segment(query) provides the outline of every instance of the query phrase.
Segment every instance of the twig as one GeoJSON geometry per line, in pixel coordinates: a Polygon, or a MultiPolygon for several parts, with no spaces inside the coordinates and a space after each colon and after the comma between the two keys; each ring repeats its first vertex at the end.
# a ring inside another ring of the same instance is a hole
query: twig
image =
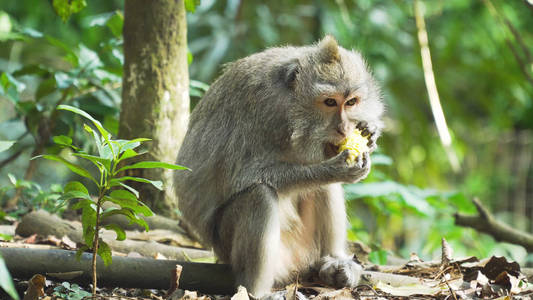
{"type": "Polygon", "coordinates": [[[527,252],[533,252],[533,235],[515,229],[504,223],[497,221],[476,197],[472,201],[478,211],[478,215],[473,216],[460,214],[458,213],[454,214],[455,222],[456,225],[473,228],[480,232],[488,234],[498,241],[507,242],[520,245],[526,248],[527,252]]]}
{"type": "Polygon", "coordinates": [[[421,54],[425,81],[432,113],[434,117],[438,133],[442,144],[444,148],[453,171],[457,173],[460,169],[459,161],[455,152],[452,147],[452,141],[440,101],[432,65],[430,51],[428,43],[428,37],[425,24],[422,5],[419,0],[415,0],[414,3],[415,18],[418,34],[418,38],[421,54]]]}
{"type": "Polygon", "coordinates": [[[454,299],[454,300],[458,300],[456,295],[455,293],[449,284],[448,280],[446,278],[446,273],[443,277],[444,281],[448,288],[450,292],[454,299]]]}
{"type": "Polygon", "coordinates": [[[507,34],[503,33],[506,37],[506,43],[510,49],[520,69],[524,75],[527,80],[533,85],[533,76],[529,73],[528,69],[528,65],[531,61],[531,55],[527,47],[524,43],[523,40],[518,32],[510,22],[501,14],[499,12],[494,5],[491,0],[483,0],[483,2],[487,7],[491,15],[500,23],[502,27],[507,27],[517,42],[521,47],[525,58],[522,58],[520,54],[516,48],[511,41],[511,39],[507,37],[507,34]]]}

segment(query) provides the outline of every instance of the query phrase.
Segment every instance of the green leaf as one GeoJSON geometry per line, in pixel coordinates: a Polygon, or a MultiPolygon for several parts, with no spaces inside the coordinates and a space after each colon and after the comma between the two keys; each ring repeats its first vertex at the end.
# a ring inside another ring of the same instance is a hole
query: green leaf
{"type": "MultiPolygon", "coordinates": [[[[86,207],[86,206],[91,207],[97,204],[91,199],[89,199],[83,198],[72,206],[72,209],[75,210],[86,207]]],[[[93,210],[95,210],[94,207],[93,210]]]]}
{"type": "Polygon", "coordinates": [[[195,12],[196,6],[200,5],[200,0],[186,0],[184,1],[185,5],[186,11],[193,13],[195,12]]]}
{"type": "Polygon", "coordinates": [[[21,82],[17,80],[11,75],[3,71],[0,76],[0,95],[6,96],[10,101],[16,105],[19,103],[19,94],[25,89],[25,85],[21,82]]]}
{"type": "Polygon", "coordinates": [[[13,25],[9,15],[5,12],[4,11],[0,11],[0,34],[10,33],[12,30],[13,25]]]}
{"type": "Polygon", "coordinates": [[[93,138],[97,147],[98,151],[98,154],[101,156],[99,157],[103,157],[103,150],[102,141],[100,137],[97,132],[94,131],[89,125],[85,124],[84,125],[84,130],[93,135],[93,138]]]}
{"type": "Polygon", "coordinates": [[[105,225],[104,228],[106,229],[115,231],[117,235],[116,240],[123,241],[121,240],[125,240],[126,236],[126,234],[125,232],[119,225],[115,224],[112,223],[112,224],[105,225]]]}
{"type": "Polygon", "coordinates": [[[100,122],[84,111],[75,107],[67,105],[58,105],[57,109],[70,111],[74,113],[78,114],[92,121],[92,122],[98,130],[99,131],[101,135],[108,144],[110,143],[109,141],[110,135],[108,131],[104,129],[100,122]]]}
{"type": "Polygon", "coordinates": [[[91,155],[83,153],[73,153],[72,155],[86,159],[90,161],[95,165],[98,167],[102,166],[103,167],[109,172],[111,171],[111,160],[109,159],[91,155]]]}
{"type": "Polygon", "coordinates": [[[71,148],[75,150],[79,150],[79,148],[73,145],[72,144],[72,140],[70,137],[62,135],[58,136],[54,136],[53,139],[54,143],[59,144],[57,145],[65,146],[71,148]]]}
{"type": "Polygon", "coordinates": [[[106,25],[110,30],[116,38],[120,38],[122,35],[123,31],[124,17],[121,11],[117,11],[107,20],[106,25]]]}
{"type": "Polygon", "coordinates": [[[103,220],[114,215],[122,215],[129,219],[132,223],[136,218],[135,214],[133,210],[129,208],[120,208],[112,207],[108,209],[107,209],[103,212],[101,216],[101,220],[103,220]]]}
{"type": "Polygon", "coordinates": [[[8,295],[14,299],[18,300],[19,299],[18,294],[14,286],[11,276],[3,259],[1,255],[0,258],[0,286],[8,295]]]}
{"type": "Polygon", "coordinates": [[[190,80],[190,85],[191,87],[199,89],[205,92],[209,89],[209,85],[203,82],[196,80],[190,80]]]}
{"type": "MultiPolygon", "coordinates": [[[[0,241],[9,241],[13,239],[13,236],[5,234],[0,233],[0,241]]],[[[0,219],[1,221],[1,217],[0,219]]]]}
{"type": "Polygon", "coordinates": [[[81,192],[88,195],[89,193],[86,187],[81,183],[77,181],[71,181],[66,184],[63,190],[64,192],[77,191],[81,192]]]}
{"type": "Polygon", "coordinates": [[[135,157],[139,155],[141,155],[134,150],[132,149],[127,149],[127,150],[123,152],[121,156],[119,158],[117,162],[117,163],[129,158],[135,157]]]}
{"type": "Polygon", "coordinates": [[[0,141],[0,152],[6,151],[7,150],[14,144],[15,144],[16,141],[0,141]]]}
{"type": "Polygon", "coordinates": [[[60,16],[64,23],[68,20],[71,15],[80,12],[87,5],[85,0],[53,0],[53,6],[56,13],[60,16]]]}
{"type": "Polygon", "coordinates": [[[76,252],[76,258],[79,262],[81,259],[81,257],[83,253],[91,249],[86,245],[84,245],[80,247],[76,252]]]}
{"type": "Polygon", "coordinates": [[[67,44],[60,40],[48,35],[44,36],[50,45],[51,45],[65,51],[66,55],[64,58],[74,66],[72,67],[78,67],[79,65],[78,59],[79,59],[77,54],[73,51],[71,46],[67,44]]]}
{"type": "Polygon", "coordinates": [[[109,181],[114,186],[118,185],[119,182],[127,181],[129,180],[139,182],[152,184],[154,187],[160,190],[163,190],[163,183],[160,181],[153,181],[143,178],[138,177],[124,176],[125,177],[115,178],[109,181]]]}
{"type": "Polygon", "coordinates": [[[144,142],[147,141],[151,141],[151,139],[147,138],[135,138],[137,139],[129,140],[116,140],[116,142],[118,142],[120,146],[120,151],[122,152],[129,149],[134,149],[139,146],[144,142]]]}
{"type": "Polygon", "coordinates": [[[380,265],[383,265],[387,264],[387,258],[388,254],[386,250],[380,249],[382,250],[372,251],[369,255],[369,260],[373,263],[380,265]]]}
{"type": "Polygon", "coordinates": [[[97,184],[99,184],[97,182],[92,176],[89,172],[82,167],[73,163],[72,163],[57,155],[41,155],[43,156],[38,156],[34,158],[42,157],[49,160],[57,161],[62,163],[70,169],[70,170],[79,175],[90,179],[97,184]]]}
{"type": "Polygon", "coordinates": [[[124,17],[121,11],[114,11],[116,12],[105,13],[92,17],[89,23],[89,26],[107,26],[116,38],[120,38],[122,35],[122,30],[124,21],[124,17]]]}
{"type": "Polygon", "coordinates": [[[15,176],[13,174],[9,173],[7,175],[11,183],[15,186],[17,186],[17,180],[15,176]]]}
{"type": "Polygon", "coordinates": [[[101,239],[99,239],[99,246],[97,252],[97,254],[101,257],[103,261],[105,266],[107,266],[111,264],[112,262],[112,254],[111,249],[107,243],[106,243],[101,239]]]}
{"type": "Polygon", "coordinates": [[[84,205],[82,208],[82,218],[83,236],[85,243],[90,247],[92,247],[93,243],[96,223],[96,211],[93,207],[93,205],[84,205]]]}
{"type": "Polygon", "coordinates": [[[132,193],[128,191],[124,190],[115,190],[111,192],[109,196],[112,198],[114,198],[120,202],[114,202],[117,204],[126,207],[130,207],[127,205],[134,205],[136,204],[138,200],[136,196],[132,193]]]}
{"type": "Polygon", "coordinates": [[[135,189],[132,187],[125,184],[121,182],[115,182],[110,185],[112,186],[121,186],[123,187],[132,193],[138,198],[139,198],[139,192],[135,189]]]}
{"type": "Polygon", "coordinates": [[[167,163],[154,161],[142,161],[144,162],[140,162],[130,165],[124,167],[115,172],[115,174],[116,174],[122,171],[130,169],[151,168],[163,168],[177,170],[190,170],[189,168],[182,166],[174,164],[167,163]]]}
{"type": "Polygon", "coordinates": [[[93,70],[103,65],[97,53],[94,51],[88,48],[82,44],[78,45],[79,51],[79,61],[80,67],[87,71],[88,70],[93,70]]]}
{"type": "Polygon", "coordinates": [[[109,197],[106,197],[105,199],[123,207],[132,209],[136,213],[141,213],[146,216],[150,216],[153,215],[152,211],[143,203],[137,200],[137,197],[132,193],[128,191],[124,190],[115,190],[110,193],[109,197]]]}
{"type": "Polygon", "coordinates": [[[84,199],[92,201],[91,197],[87,194],[80,191],[70,191],[65,193],[58,198],[58,200],[65,200],[62,202],[67,201],[73,199],[84,199]]]}
{"type": "Polygon", "coordinates": [[[426,198],[434,195],[437,193],[432,190],[423,190],[414,186],[407,186],[391,181],[385,181],[383,182],[375,182],[367,183],[349,184],[344,186],[346,194],[348,200],[364,197],[380,197],[385,196],[398,195],[402,204],[413,209],[417,212],[423,215],[431,215],[434,211],[432,207],[427,203],[426,198]]]}

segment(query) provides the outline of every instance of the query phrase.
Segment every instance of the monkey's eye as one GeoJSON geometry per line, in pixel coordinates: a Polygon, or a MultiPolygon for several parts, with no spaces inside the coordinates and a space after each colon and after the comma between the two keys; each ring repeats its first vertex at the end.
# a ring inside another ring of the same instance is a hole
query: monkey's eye
{"type": "Polygon", "coordinates": [[[336,106],[337,104],[336,100],[332,98],[328,98],[324,100],[325,105],[329,106],[330,107],[336,106]]]}
{"type": "Polygon", "coordinates": [[[360,98],[355,97],[351,99],[346,102],[345,104],[349,106],[352,106],[358,103],[359,99],[360,98]]]}

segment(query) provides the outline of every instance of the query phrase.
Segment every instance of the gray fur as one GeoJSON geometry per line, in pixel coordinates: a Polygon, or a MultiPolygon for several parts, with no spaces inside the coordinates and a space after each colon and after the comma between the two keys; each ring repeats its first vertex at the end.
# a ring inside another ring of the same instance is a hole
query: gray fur
{"type": "Polygon", "coordinates": [[[232,264],[238,283],[257,296],[265,295],[273,285],[283,285],[297,272],[304,272],[324,256],[346,259],[345,240],[346,218],[341,182],[357,182],[366,177],[370,169],[369,154],[361,155],[353,166],[346,163],[347,151],[337,155],[326,152],[326,144],[335,144],[339,138],[336,132],[342,121],[348,131],[363,123],[371,139],[371,150],[380,131],[383,108],[379,90],[359,53],[339,47],[333,38],[327,37],[316,45],[301,47],[288,47],[272,48],[239,60],[226,66],[225,71],[212,85],[191,115],[188,131],[179,152],[177,163],[190,167],[193,172],[176,172],[176,183],[180,209],[186,222],[193,228],[206,244],[212,246],[221,259],[232,264]],[[343,118],[348,118],[348,126],[338,114],[327,114],[317,109],[317,98],[334,93],[346,93],[354,91],[361,101],[343,118]]]}

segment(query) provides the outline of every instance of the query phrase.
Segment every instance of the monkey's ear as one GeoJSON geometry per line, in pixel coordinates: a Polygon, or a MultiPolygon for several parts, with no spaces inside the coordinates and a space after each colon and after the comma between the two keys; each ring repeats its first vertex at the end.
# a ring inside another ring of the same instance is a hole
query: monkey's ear
{"type": "Polygon", "coordinates": [[[322,62],[327,63],[331,63],[340,61],[339,47],[337,42],[334,37],[330,35],[326,35],[319,43],[318,46],[319,50],[319,56],[322,62]]]}
{"type": "Polygon", "coordinates": [[[283,66],[279,75],[285,86],[291,89],[294,88],[295,82],[300,69],[300,65],[298,61],[297,60],[293,60],[283,65],[283,66]]]}

